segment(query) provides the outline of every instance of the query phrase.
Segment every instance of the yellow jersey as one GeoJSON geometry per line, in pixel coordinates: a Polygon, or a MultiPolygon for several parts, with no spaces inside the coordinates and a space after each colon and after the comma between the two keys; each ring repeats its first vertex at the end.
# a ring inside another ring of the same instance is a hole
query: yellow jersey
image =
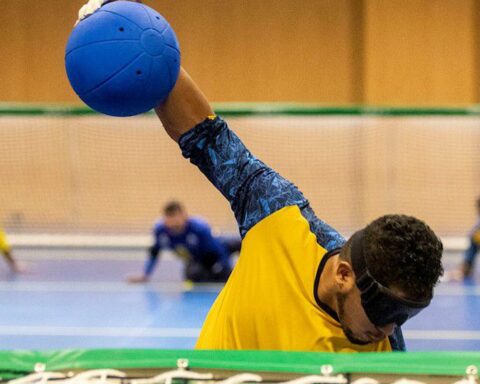
{"type": "Polygon", "coordinates": [[[10,246],[7,240],[7,238],[5,233],[0,227],[0,251],[3,252],[9,252],[10,250],[10,246]]]}
{"type": "Polygon", "coordinates": [[[480,228],[476,228],[473,232],[471,236],[471,239],[474,244],[478,246],[480,246],[480,228]]]}
{"type": "Polygon", "coordinates": [[[200,349],[221,349],[311,351],[349,352],[356,351],[392,351],[388,339],[378,343],[361,346],[352,343],[345,337],[339,323],[318,305],[315,292],[317,271],[327,251],[317,243],[316,236],[310,231],[309,222],[302,216],[298,206],[289,206],[278,211],[259,222],[247,233],[243,241],[241,255],[228,281],[208,314],[196,346],[200,349]]]}

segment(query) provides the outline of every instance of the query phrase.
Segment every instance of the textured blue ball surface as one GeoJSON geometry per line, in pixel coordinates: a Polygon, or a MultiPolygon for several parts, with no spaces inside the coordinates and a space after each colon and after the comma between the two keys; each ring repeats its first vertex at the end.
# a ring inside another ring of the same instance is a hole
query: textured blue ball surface
{"type": "Polygon", "coordinates": [[[178,42],[174,32],[168,23],[158,12],[143,4],[125,1],[118,1],[107,4],[79,23],[72,32],[66,47],[65,60],[67,74],[72,87],[79,97],[89,106],[99,112],[114,116],[131,116],[145,112],[159,105],[169,94],[176,82],[180,68],[180,52],[178,42]]]}

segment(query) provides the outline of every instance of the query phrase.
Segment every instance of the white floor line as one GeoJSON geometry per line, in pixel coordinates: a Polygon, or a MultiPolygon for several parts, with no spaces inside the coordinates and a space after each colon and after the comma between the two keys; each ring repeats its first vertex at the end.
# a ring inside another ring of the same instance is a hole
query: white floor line
{"type": "MultiPolygon", "coordinates": [[[[0,336],[27,336],[31,337],[35,336],[39,337],[43,336],[56,337],[113,337],[156,338],[179,338],[186,339],[197,338],[200,332],[200,328],[140,328],[118,327],[68,327],[46,326],[0,326],[0,336]]],[[[403,332],[406,339],[415,340],[459,340],[480,341],[480,331],[446,330],[408,330],[403,332]]]]}
{"type": "MultiPolygon", "coordinates": [[[[221,290],[223,284],[197,284],[193,286],[187,283],[177,282],[154,282],[142,285],[129,284],[125,282],[99,281],[64,281],[54,281],[50,282],[42,281],[34,282],[36,281],[4,281],[0,283],[0,292],[19,292],[23,291],[28,292],[113,292],[122,292],[154,291],[172,293],[189,291],[208,292],[217,292],[221,290]]],[[[466,286],[440,285],[435,291],[435,296],[480,296],[480,286],[466,286]]]]}
{"type": "MultiPolygon", "coordinates": [[[[123,248],[116,248],[108,249],[94,248],[88,249],[66,247],[66,248],[51,249],[21,248],[16,250],[19,260],[29,262],[42,263],[40,262],[54,261],[66,263],[72,260],[83,261],[103,262],[105,261],[112,262],[122,262],[133,261],[140,262],[144,261],[147,256],[147,247],[127,249],[123,248]]],[[[443,256],[443,262],[452,262],[459,263],[462,259],[462,254],[453,254],[449,253],[443,256]]],[[[162,252],[162,260],[180,262],[179,258],[169,250],[162,252]]]]}
{"type": "Polygon", "coordinates": [[[46,336],[53,337],[57,336],[62,337],[119,337],[123,338],[127,337],[142,338],[197,338],[201,330],[197,328],[140,328],[118,327],[67,327],[45,326],[0,326],[0,335],[5,336],[46,336]]]}
{"type": "MultiPolygon", "coordinates": [[[[48,262],[55,261],[61,263],[67,263],[73,260],[78,261],[101,262],[120,262],[135,261],[141,263],[146,259],[147,255],[146,246],[144,250],[132,249],[131,251],[123,249],[97,249],[93,248],[89,250],[81,249],[75,249],[65,248],[65,250],[60,249],[50,250],[21,249],[15,250],[19,260],[27,262],[36,263],[48,262]]],[[[169,261],[182,262],[170,251],[164,251],[162,254],[162,261],[169,261]]]]}
{"type": "Polygon", "coordinates": [[[403,332],[405,339],[416,340],[459,340],[480,341],[480,331],[470,330],[472,331],[464,330],[404,330],[403,332]]]}
{"type": "Polygon", "coordinates": [[[91,282],[71,282],[0,282],[0,292],[99,292],[114,293],[137,292],[178,293],[191,291],[200,292],[208,292],[215,293],[220,291],[223,285],[219,284],[198,284],[194,285],[178,282],[151,283],[143,285],[123,283],[124,282],[99,282],[95,281],[91,282]]]}
{"type": "Polygon", "coordinates": [[[448,285],[442,284],[434,290],[436,296],[480,296],[480,286],[475,285],[475,286],[448,285]]]}

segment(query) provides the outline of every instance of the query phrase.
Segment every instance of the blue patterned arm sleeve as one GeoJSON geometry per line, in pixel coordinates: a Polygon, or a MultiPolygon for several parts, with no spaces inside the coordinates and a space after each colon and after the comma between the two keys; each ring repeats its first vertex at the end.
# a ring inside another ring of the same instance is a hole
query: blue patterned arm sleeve
{"type": "Polygon", "coordinates": [[[297,205],[301,209],[311,226],[323,236],[323,240],[329,242],[332,247],[335,242],[331,239],[331,235],[341,238],[335,231],[317,219],[310,208],[307,200],[294,184],[285,179],[251,154],[239,138],[228,127],[225,121],[218,117],[214,119],[208,119],[183,135],[179,142],[183,155],[196,165],[227,199],[230,203],[238,223],[243,238],[250,228],[267,216],[286,206],[297,205]],[[329,233],[322,233],[325,229],[329,233]]]}
{"type": "Polygon", "coordinates": [[[272,213],[288,205],[308,206],[308,202],[294,185],[283,178],[258,159],[252,155],[235,133],[230,130],[224,120],[218,117],[214,119],[208,119],[183,135],[179,141],[183,156],[190,159],[191,163],[195,164],[229,201],[238,223],[242,237],[258,222],[272,213]]]}

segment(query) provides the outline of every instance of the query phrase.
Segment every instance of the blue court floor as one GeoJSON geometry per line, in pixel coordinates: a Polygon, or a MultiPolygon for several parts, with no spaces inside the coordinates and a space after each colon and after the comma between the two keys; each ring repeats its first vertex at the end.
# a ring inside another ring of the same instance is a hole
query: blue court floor
{"type": "MultiPolygon", "coordinates": [[[[181,282],[181,266],[176,260],[168,259],[160,261],[152,283],[144,285],[132,285],[125,282],[127,276],[141,271],[145,253],[138,250],[123,250],[109,251],[94,249],[87,250],[57,249],[50,250],[16,249],[16,256],[27,268],[27,273],[17,276],[11,276],[4,265],[0,263],[0,349],[8,350],[15,349],[114,348],[141,348],[186,349],[193,348],[206,314],[221,288],[217,285],[187,286],[181,282]]],[[[404,326],[408,349],[413,351],[426,350],[480,350],[480,288],[480,279],[462,283],[443,283],[437,288],[436,295],[431,306],[404,326]]],[[[446,266],[450,268],[458,262],[459,255],[447,258],[446,266]]]]}

